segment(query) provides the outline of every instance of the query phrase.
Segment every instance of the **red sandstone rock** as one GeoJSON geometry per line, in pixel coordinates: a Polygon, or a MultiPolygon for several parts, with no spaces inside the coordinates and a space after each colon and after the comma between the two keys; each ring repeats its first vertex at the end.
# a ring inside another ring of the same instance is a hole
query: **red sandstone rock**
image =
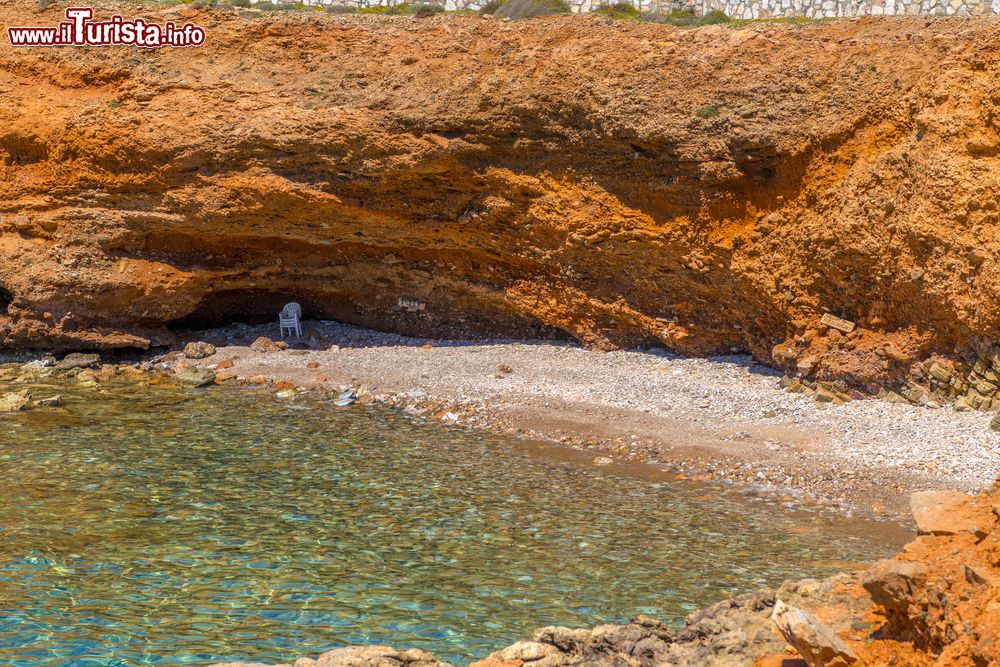
{"type": "Polygon", "coordinates": [[[786,605],[780,600],[776,600],[771,618],[783,636],[798,652],[809,667],[848,667],[857,663],[860,659],[849,646],[828,627],[809,614],[800,609],[786,605]]]}
{"type": "Polygon", "coordinates": [[[969,496],[963,493],[948,491],[915,492],[911,497],[911,511],[919,532],[923,534],[948,535],[964,532],[971,533],[981,537],[986,535],[985,526],[973,516],[969,496]]]}

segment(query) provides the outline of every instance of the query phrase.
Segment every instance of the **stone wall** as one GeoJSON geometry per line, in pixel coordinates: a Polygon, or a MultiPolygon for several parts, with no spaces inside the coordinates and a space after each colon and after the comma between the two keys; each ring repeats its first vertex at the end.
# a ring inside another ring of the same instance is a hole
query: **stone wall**
{"type": "MultiPolygon", "coordinates": [[[[387,7],[406,3],[411,4],[429,4],[441,6],[448,11],[478,11],[484,7],[489,0],[298,0],[307,5],[329,7],[343,7],[353,9],[360,9],[383,6],[387,7]]],[[[699,13],[706,0],[631,0],[630,4],[645,13],[656,13],[663,14],[679,11],[691,11],[699,13]]],[[[616,0],[566,0],[573,13],[588,13],[596,10],[603,5],[616,4],[616,0]]],[[[278,3],[286,0],[266,0],[278,3]]],[[[255,4],[264,0],[250,0],[255,4]]]]}
{"type": "MultiPolygon", "coordinates": [[[[1000,0],[631,0],[630,4],[645,13],[667,13],[679,11],[692,11],[700,15],[717,10],[732,18],[751,19],[800,16],[810,18],[830,18],[868,16],[941,15],[988,15],[1000,13],[1000,0]]],[[[412,4],[421,0],[303,0],[304,4],[356,8],[397,5],[407,1],[412,4]]],[[[425,0],[430,4],[442,5],[448,11],[466,10],[479,11],[489,0],[425,0]]],[[[614,4],[614,0],[568,0],[573,13],[587,13],[607,4],[614,4]]]]}
{"type": "Polygon", "coordinates": [[[811,18],[828,18],[870,16],[935,15],[988,15],[1000,12],[1000,0],[785,0],[697,0],[696,12],[721,11],[730,17],[747,19],[800,16],[811,18]]]}

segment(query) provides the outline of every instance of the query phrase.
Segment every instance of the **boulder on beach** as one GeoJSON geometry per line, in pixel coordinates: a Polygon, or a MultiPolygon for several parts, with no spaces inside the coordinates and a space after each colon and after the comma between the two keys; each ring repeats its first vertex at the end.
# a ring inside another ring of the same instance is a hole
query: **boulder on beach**
{"type": "Polygon", "coordinates": [[[185,358],[196,360],[204,359],[213,356],[216,352],[215,346],[207,342],[200,341],[188,343],[182,351],[185,358]]]}
{"type": "Polygon", "coordinates": [[[260,353],[268,353],[277,352],[288,348],[287,343],[274,341],[267,337],[262,336],[258,338],[249,346],[251,350],[260,353]]]}

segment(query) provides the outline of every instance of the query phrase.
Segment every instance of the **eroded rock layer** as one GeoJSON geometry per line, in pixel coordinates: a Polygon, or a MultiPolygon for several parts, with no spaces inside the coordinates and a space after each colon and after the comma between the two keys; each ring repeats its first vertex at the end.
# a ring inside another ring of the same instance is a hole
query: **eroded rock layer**
{"type": "MultiPolygon", "coordinates": [[[[272,317],[286,300],[300,300],[308,315],[412,334],[573,338],[595,348],[658,343],[691,355],[747,350],[766,363],[868,389],[905,382],[915,362],[931,358],[975,363],[1000,336],[1000,289],[997,260],[1000,25],[953,19],[910,19],[687,29],[590,17],[566,17],[507,23],[473,16],[384,17],[103,5],[97,11],[195,22],[208,29],[208,45],[199,49],[0,49],[0,349],[134,347],[170,343],[176,329],[272,317]],[[849,334],[819,323],[826,312],[856,325],[849,334]]],[[[57,4],[37,13],[11,0],[0,4],[4,25],[55,24],[64,9],[57,4]]]]}

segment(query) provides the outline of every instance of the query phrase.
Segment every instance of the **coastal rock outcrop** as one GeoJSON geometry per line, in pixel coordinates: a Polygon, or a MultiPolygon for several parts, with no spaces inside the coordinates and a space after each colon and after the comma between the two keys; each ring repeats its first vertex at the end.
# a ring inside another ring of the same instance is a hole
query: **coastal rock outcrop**
{"type": "Polygon", "coordinates": [[[963,498],[947,495],[938,502],[928,502],[928,498],[915,499],[914,506],[922,512],[929,503],[934,509],[935,522],[921,527],[921,534],[893,559],[881,562],[863,576],[863,586],[873,599],[872,612],[879,621],[863,649],[856,643],[855,648],[866,653],[865,665],[885,664],[894,655],[896,664],[929,665],[1000,665],[1000,645],[997,629],[1000,625],[1000,489],[995,487],[991,492],[963,498]]]}
{"type": "MultiPolygon", "coordinates": [[[[291,297],[302,303],[306,315],[424,336],[570,337],[595,348],[655,344],[688,354],[748,352],[767,364],[870,391],[886,385],[901,396],[934,385],[979,409],[995,407],[995,368],[979,365],[1000,340],[1000,204],[996,24],[953,19],[854,20],[802,25],[711,26],[694,30],[584,16],[505,22],[472,16],[380,17],[97,2],[94,12],[196,22],[208,31],[208,43],[198,49],[4,49],[0,63],[0,349],[85,349],[173,344],[175,331],[241,320],[269,321],[291,297]],[[947,376],[920,364],[929,359],[966,364],[947,376]]],[[[5,25],[56,24],[65,8],[7,2],[0,9],[5,25]]]]}
{"type": "Polygon", "coordinates": [[[857,655],[828,627],[803,610],[785,604],[780,600],[776,600],[771,618],[785,639],[803,658],[809,667],[848,667],[858,662],[857,655]]]}

